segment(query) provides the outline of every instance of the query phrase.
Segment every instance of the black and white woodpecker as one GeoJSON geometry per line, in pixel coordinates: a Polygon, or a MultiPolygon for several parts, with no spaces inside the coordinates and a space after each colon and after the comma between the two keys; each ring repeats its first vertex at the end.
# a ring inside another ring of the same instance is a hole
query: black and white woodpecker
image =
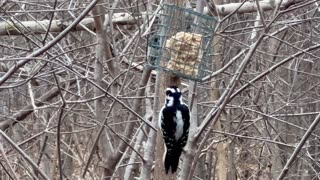
{"type": "Polygon", "coordinates": [[[161,129],[165,144],[164,164],[167,175],[171,167],[172,174],[176,172],[178,168],[179,159],[183,151],[183,149],[187,142],[190,124],[190,113],[189,109],[187,105],[183,103],[182,98],[182,94],[179,88],[175,86],[172,86],[166,89],[166,99],[165,104],[162,108],[159,114],[159,125],[161,129]]]}

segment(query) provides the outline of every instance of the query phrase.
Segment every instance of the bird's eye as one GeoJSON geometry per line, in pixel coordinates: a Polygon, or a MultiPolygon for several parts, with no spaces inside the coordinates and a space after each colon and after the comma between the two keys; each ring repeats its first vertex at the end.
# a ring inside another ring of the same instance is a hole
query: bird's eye
{"type": "Polygon", "coordinates": [[[170,91],[166,91],[166,95],[171,95],[173,93],[170,91]]]}

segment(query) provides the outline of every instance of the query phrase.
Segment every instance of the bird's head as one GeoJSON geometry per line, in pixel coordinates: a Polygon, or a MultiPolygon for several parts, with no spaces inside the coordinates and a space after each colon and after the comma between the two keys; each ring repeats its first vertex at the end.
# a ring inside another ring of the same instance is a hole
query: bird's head
{"type": "Polygon", "coordinates": [[[169,107],[170,107],[176,104],[182,104],[182,94],[179,88],[175,86],[171,86],[166,89],[166,106],[169,107]]]}

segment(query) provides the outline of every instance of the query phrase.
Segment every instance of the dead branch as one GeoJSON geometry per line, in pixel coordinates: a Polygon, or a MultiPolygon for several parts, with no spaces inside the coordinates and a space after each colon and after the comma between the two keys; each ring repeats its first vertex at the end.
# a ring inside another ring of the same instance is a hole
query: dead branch
{"type": "MultiPolygon", "coordinates": [[[[44,20],[42,21],[22,21],[13,23],[8,21],[0,23],[0,36],[9,35],[21,35],[22,33],[31,32],[34,34],[43,34],[47,32],[62,32],[66,27],[70,26],[72,22],[65,22],[62,20],[53,20],[51,23],[50,29],[48,29],[50,22],[49,20],[44,20]]],[[[280,9],[284,9],[295,4],[306,1],[306,0],[269,0],[259,1],[259,8],[258,7],[256,2],[254,1],[242,3],[232,3],[220,5],[216,5],[213,3],[211,3],[211,7],[215,7],[217,12],[218,12],[219,16],[226,16],[234,12],[239,14],[246,13],[258,12],[259,9],[263,11],[269,11],[274,10],[274,7],[280,3],[280,9]]],[[[140,16],[135,16],[135,18],[132,14],[125,12],[121,13],[114,13],[112,16],[112,24],[123,25],[134,24],[147,12],[142,12],[140,16]]],[[[85,18],[75,26],[70,29],[70,31],[83,31],[87,29],[94,31],[96,30],[93,18],[85,18]]],[[[210,8],[206,7],[204,10],[204,14],[210,14],[210,8]]],[[[109,19],[109,15],[105,15],[105,19],[109,19]]],[[[108,25],[110,23],[105,23],[108,25]]]]}

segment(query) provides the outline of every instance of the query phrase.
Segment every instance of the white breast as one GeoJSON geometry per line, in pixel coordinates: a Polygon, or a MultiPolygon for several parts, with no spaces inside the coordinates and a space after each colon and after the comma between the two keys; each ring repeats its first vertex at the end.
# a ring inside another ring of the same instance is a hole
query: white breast
{"type": "Polygon", "coordinates": [[[174,136],[175,134],[175,140],[176,140],[180,139],[183,133],[183,130],[184,122],[182,118],[182,114],[181,111],[177,110],[174,120],[176,124],[176,130],[174,136]]]}

